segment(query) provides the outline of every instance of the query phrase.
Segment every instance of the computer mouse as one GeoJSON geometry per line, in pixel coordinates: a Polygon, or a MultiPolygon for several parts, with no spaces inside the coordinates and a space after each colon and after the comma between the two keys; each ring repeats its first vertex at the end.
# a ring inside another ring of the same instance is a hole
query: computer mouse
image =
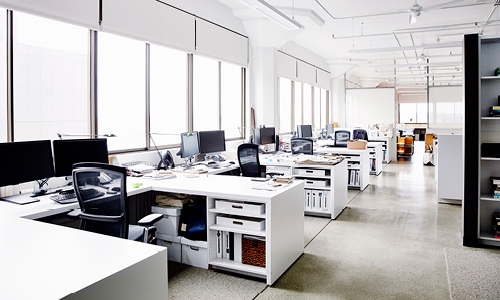
{"type": "Polygon", "coordinates": [[[118,192],[122,191],[121,190],[121,188],[119,187],[114,187],[110,189],[113,191],[118,192]]]}
{"type": "Polygon", "coordinates": [[[229,161],[230,164],[235,164],[235,162],[233,161],[229,161]]]}

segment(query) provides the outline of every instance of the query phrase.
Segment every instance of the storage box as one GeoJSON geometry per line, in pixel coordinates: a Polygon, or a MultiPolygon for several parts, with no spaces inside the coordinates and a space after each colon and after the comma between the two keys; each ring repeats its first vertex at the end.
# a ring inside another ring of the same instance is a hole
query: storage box
{"type": "Polygon", "coordinates": [[[481,156],[484,157],[500,158],[500,143],[482,143],[481,146],[481,156]]]}
{"type": "Polygon", "coordinates": [[[208,260],[207,241],[195,241],[191,240],[181,237],[182,255],[181,253],[182,259],[182,263],[196,267],[208,269],[208,260]]]}
{"type": "Polygon", "coordinates": [[[266,172],[269,173],[283,173],[283,176],[291,176],[291,168],[287,166],[266,166],[266,172]]]}
{"type": "Polygon", "coordinates": [[[182,208],[177,207],[163,206],[152,206],[151,210],[153,214],[154,213],[159,213],[164,215],[162,219],[154,225],[157,229],[157,233],[163,234],[171,236],[178,236],[178,230],[181,212],[182,208]]]}
{"type": "Polygon", "coordinates": [[[304,181],[304,186],[307,187],[325,187],[329,185],[329,180],[317,179],[311,180],[313,179],[308,179],[304,181]]]}
{"type": "Polygon", "coordinates": [[[224,200],[215,200],[215,207],[218,209],[224,209],[224,210],[237,212],[244,213],[257,214],[261,214],[265,212],[265,204],[251,204],[245,203],[235,202],[224,200]]]}
{"type": "Polygon", "coordinates": [[[351,140],[347,142],[347,147],[348,149],[357,150],[365,150],[367,147],[367,141],[363,140],[351,140]]]}
{"type": "Polygon", "coordinates": [[[168,260],[173,261],[180,263],[182,262],[181,238],[180,236],[173,236],[158,234],[156,234],[157,241],[157,245],[165,247],[167,247],[168,259],[168,260]]]}
{"type": "Polygon", "coordinates": [[[245,235],[243,235],[242,240],[242,263],[262,267],[266,267],[266,242],[262,238],[245,235]]]}
{"type": "Polygon", "coordinates": [[[216,223],[220,225],[247,230],[261,231],[265,229],[265,219],[252,218],[240,216],[220,216],[220,215],[216,217],[216,223]]]}
{"type": "Polygon", "coordinates": [[[326,174],[326,170],[320,169],[296,169],[295,171],[296,175],[310,175],[321,176],[325,176],[326,174]]]}

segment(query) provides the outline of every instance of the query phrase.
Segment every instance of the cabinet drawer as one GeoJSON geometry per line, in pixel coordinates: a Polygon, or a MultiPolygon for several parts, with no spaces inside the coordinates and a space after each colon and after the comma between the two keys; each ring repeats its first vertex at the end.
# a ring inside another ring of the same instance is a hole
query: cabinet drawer
{"type": "Polygon", "coordinates": [[[265,219],[238,217],[220,216],[216,216],[216,224],[234,228],[248,230],[261,231],[265,229],[265,219]]]}
{"type": "Polygon", "coordinates": [[[221,200],[216,200],[215,203],[215,207],[218,209],[222,209],[236,212],[240,213],[261,214],[265,212],[265,204],[255,204],[243,203],[221,200]]]}
{"type": "Polygon", "coordinates": [[[291,168],[286,166],[266,166],[266,172],[270,172],[283,173],[283,176],[291,176],[291,168]]]}
{"type": "Polygon", "coordinates": [[[315,180],[309,179],[308,179],[304,181],[304,186],[307,187],[324,187],[328,186],[328,180],[314,179],[315,180]]]}
{"type": "Polygon", "coordinates": [[[321,176],[325,176],[326,174],[326,170],[316,169],[296,169],[295,171],[295,175],[308,175],[321,176]]]}

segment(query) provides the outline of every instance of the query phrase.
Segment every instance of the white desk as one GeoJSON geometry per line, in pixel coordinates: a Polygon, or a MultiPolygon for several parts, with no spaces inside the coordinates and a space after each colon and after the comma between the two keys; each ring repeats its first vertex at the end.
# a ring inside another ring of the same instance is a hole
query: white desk
{"type": "MultiPolygon", "coordinates": [[[[23,205],[0,201],[0,211],[1,221],[0,238],[15,245],[1,248],[2,276],[9,276],[0,285],[0,299],[23,298],[44,298],[43,289],[37,290],[37,297],[28,297],[33,293],[26,289],[20,292],[14,282],[22,282],[24,286],[28,282],[43,277],[44,286],[55,286],[61,276],[66,276],[65,281],[71,282],[70,287],[47,292],[47,298],[62,298],[69,292],[88,293],[109,288],[111,292],[130,289],[142,291],[142,287],[151,291],[133,298],[131,291],[126,298],[143,299],[156,299],[160,298],[156,292],[160,290],[162,297],[167,296],[167,257],[166,248],[96,234],[65,227],[25,219],[33,219],[62,213],[78,207],[77,203],[62,205],[42,196],[39,202],[23,205]],[[74,278],[72,274],[78,274],[80,269],[88,270],[87,265],[96,267],[95,274],[83,274],[74,278]],[[31,256],[47,262],[34,269],[32,259],[24,260],[23,256],[31,256]],[[110,268],[100,266],[104,262],[93,258],[102,252],[110,268]],[[147,281],[156,276],[152,281],[156,286],[160,280],[162,288],[149,286],[147,281]],[[54,270],[44,268],[52,261],[56,261],[54,270]],[[122,254],[131,256],[123,262],[115,261],[121,259],[122,254]],[[130,276],[124,276],[122,271],[130,269],[130,276]],[[131,276],[138,274],[138,278],[132,281],[131,276]],[[59,249],[65,253],[62,260],[59,249]],[[152,271],[153,276],[143,276],[152,271]],[[150,261],[154,261],[155,266],[150,266],[150,261]],[[120,284],[119,289],[111,284],[120,284]],[[30,235],[35,235],[37,239],[31,239],[30,235]],[[117,279],[123,278],[127,284],[117,279]],[[114,273],[118,278],[113,281],[114,273]],[[31,273],[26,278],[25,272],[31,273]],[[14,294],[19,297],[8,297],[14,294]],[[69,268],[71,276],[67,276],[69,268]],[[66,266],[63,273],[62,265],[66,266]],[[10,260],[14,255],[16,260],[10,260]]],[[[256,190],[252,187],[263,184],[244,177],[201,174],[193,178],[187,178],[181,175],[176,178],[159,180],[127,177],[127,195],[132,196],[151,191],[159,191],[207,196],[207,219],[209,228],[214,225],[215,216],[219,213],[210,211],[216,199],[234,200],[266,204],[266,213],[260,217],[266,220],[266,230],[259,235],[266,237],[266,268],[255,267],[216,259],[212,247],[215,231],[208,229],[208,262],[212,267],[243,273],[265,278],[268,284],[274,283],[303,252],[304,224],[302,197],[303,181],[298,180],[288,186],[275,191],[256,190]],[[137,189],[131,186],[135,183],[142,183],[137,189]]],[[[115,299],[120,297],[111,295],[108,299],[115,299]]],[[[254,233],[239,230],[242,233],[254,233]]]]}
{"type": "Polygon", "coordinates": [[[298,179],[302,179],[305,181],[303,195],[303,199],[304,205],[303,209],[305,214],[312,215],[325,215],[333,219],[337,218],[347,205],[347,159],[335,165],[303,164],[298,164],[294,162],[300,155],[283,154],[272,156],[261,156],[260,160],[261,164],[266,166],[266,172],[274,172],[283,173],[288,176],[292,176],[298,179]],[[325,185],[321,186],[322,182],[325,185]]]}
{"type": "Polygon", "coordinates": [[[367,186],[370,179],[369,149],[361,150],[354,150],[343,147],[321,147],[316,149],[316,153],[336,153],[345,156],[347,161],[348,181],[348,187],[352,189],[357,189],[364,190],[367,186]]]}

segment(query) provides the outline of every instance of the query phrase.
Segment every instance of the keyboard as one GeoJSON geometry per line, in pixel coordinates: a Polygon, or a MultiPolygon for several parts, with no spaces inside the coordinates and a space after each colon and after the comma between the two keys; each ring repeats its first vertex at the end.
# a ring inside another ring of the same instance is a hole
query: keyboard
{"type": "MultiPolygon", "coordinates": [[[[61,204],[65,204],[77,202],[78,200],[74,191],[72,192],[67,192],[60,194],[53,195],[49,197],[52,200],[57,202],[61,204]]],[[[86,189],[80,190],[80,196],[81,194],[83,200],[86,200],[98,197],[104,195],[104,192],[98,190],[93,188],[89,188],[91,189],[86,189]]]]}

